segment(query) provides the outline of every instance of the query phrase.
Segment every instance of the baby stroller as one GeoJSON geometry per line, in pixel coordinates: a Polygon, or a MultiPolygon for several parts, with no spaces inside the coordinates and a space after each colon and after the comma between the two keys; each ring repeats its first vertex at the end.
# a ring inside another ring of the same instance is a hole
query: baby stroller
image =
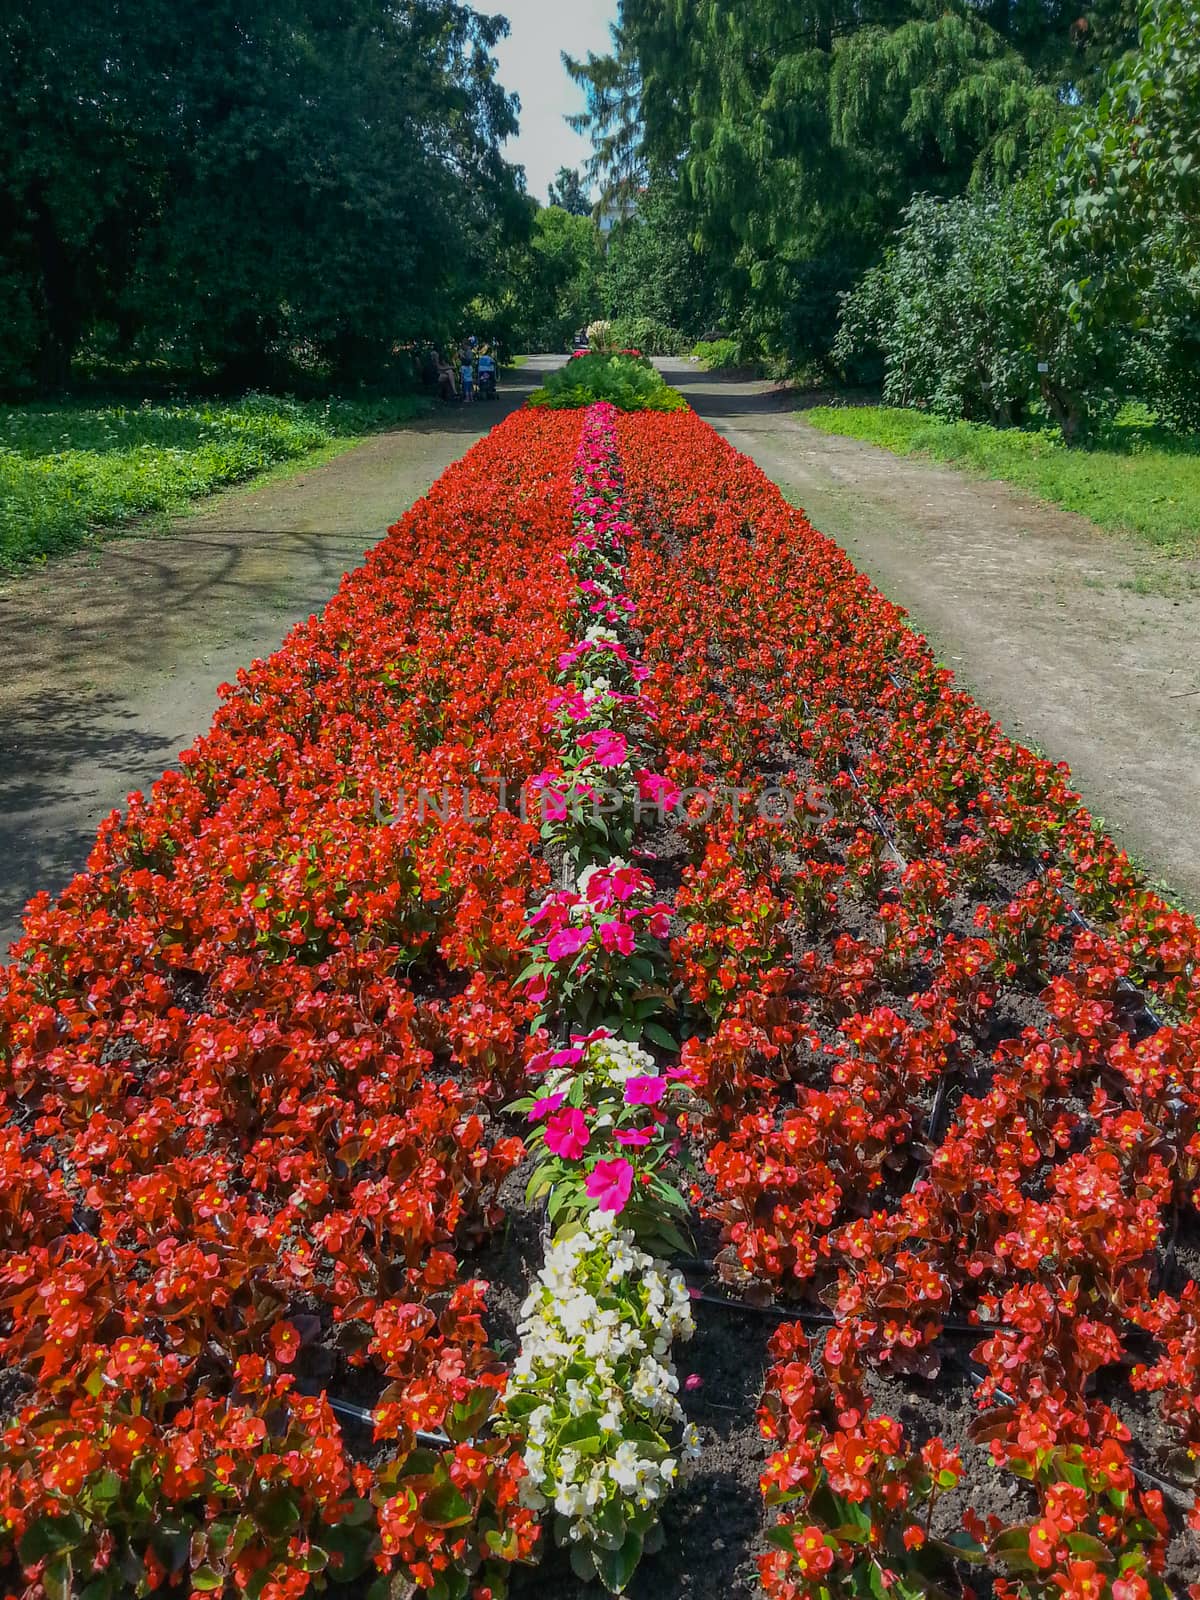
{"type": "Polygon", "coordinates": [[[494,365],[489,367],[480,367],[477,372],[476,389],[478,400],[494,400],[498,398],[496,369],[494,365]]]}

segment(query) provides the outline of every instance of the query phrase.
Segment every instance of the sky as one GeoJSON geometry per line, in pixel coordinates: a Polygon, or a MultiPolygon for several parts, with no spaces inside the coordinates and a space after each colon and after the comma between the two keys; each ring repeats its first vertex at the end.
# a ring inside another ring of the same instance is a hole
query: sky
{"type": "Polygon", "coordinates": [[[580,58],[590,50],[603,54],[609,46],[608,24],[616,20],[618,0],[477,0],[477,9],[500,12],[510,18],[511,34],[496,49],[503,87],[518,94],[521,104],[519,135],[504,146],[505,157],[526,167],[528,192],[545,204],[547,188],[561,166],[578,167],[591,153],[590,141],[568,129],[563,116],[583,109],[583,93],[573,84],[561,63],[562,50],[580,58]]]}

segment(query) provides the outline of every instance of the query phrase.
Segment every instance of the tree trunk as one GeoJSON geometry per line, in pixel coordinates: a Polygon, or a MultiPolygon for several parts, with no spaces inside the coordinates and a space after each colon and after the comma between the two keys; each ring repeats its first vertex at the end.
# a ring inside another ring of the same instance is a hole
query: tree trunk
{"type": "Polygon", "coordinates": [[[1085,432],[1086,415],[1079,397],[1052,384],[1047,375],[1043,374],[1040,381],[1042,398],[1059,428],[1065,442],[1069,447],[1079,443],[1085,432]]]}

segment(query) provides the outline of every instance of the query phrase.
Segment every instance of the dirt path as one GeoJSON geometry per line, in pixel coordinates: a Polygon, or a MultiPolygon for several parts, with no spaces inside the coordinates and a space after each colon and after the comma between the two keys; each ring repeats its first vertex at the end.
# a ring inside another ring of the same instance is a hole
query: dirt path
{"type": "Polygon", "coordinates": [[[0,961],[16,935],[23,905],[40,888],[57,891],[84,863],[100,821],[134,789],[145,789],[211,721],[219,683],[232,679],[239,667],[274,650],[290,627],[326,604],[344,574],[444,469],[535,386],[546,363],[536,361],[509,375],[502,404],[443,412],[417,425],[371,438],[326,464],[269,484],[222,494],[160,534],[120,537],[0,587],[0,961]]]}
{"type": "Polygon", "coordinates": [[[662,362],[665,375],[739,449],[750,455],[891,598],[906,608],[943,659],[1011,734],[1069,764],[1087,803],[1129,851],[1194,907],[1200,907],[1200,600],[1195,591],[1172,593],[1172,568],[1141,546],[1100,532],[1083,518],[1041,505],[1006,487],[810,428],[763,383],[722,380],[685,364],[662,362]]]}

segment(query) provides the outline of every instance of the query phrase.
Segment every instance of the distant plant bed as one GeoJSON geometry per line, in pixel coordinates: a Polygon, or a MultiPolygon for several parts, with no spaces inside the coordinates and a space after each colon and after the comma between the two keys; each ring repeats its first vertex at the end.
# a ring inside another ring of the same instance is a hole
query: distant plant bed
{"type": "Polygon", "coordinates": [[[529,397],[530,406],[563,409],[583,407],[606,400],[622,411],[675,411],[687,409],[687,403],[679,392],[667,385],[648,359],[634,352],[607,353],[591,352],[573,358],[562,368],[549,375],[544,386],[529,397]]]}
{"type": "Polygon", "coordinates": [[[711,371],[730,370],[746,364],[741,358],[741,353],[738,341],[731,338],[722,338],[709,341],[702,340],[696,343],[691,352],[705,369],[711,371]]]}
{"type": "Polygon", "coordinates": [[[860,439],[902,455],[927,455],[949,464],[1009,482],[1059,506],[1085,516],[1106,529],[1129,533],[1160,547],[1195,547],[1200,529],[1200,437],[1177,435],[1155,425],[1142,408],[1128,407],[1095,447],[1067,448],[1053,430],[998,429],[984,424],[945,421],[910,408],[827,406],[805,410],[803,419],[822,431],[860,439]]]}
{"type": "Polygon", "coordinates": [[[194,497],[250,477],[279,462],[302,457],[319,448],[413,418],[428,402],[411,395],[301,403],[277,397],[254,395],[234,402],[102,407],[78,402],[0,408],[0,570],[12,570],[81,545],[94,530],[117,526],[145,513],[179,511],[194,497]]]}

